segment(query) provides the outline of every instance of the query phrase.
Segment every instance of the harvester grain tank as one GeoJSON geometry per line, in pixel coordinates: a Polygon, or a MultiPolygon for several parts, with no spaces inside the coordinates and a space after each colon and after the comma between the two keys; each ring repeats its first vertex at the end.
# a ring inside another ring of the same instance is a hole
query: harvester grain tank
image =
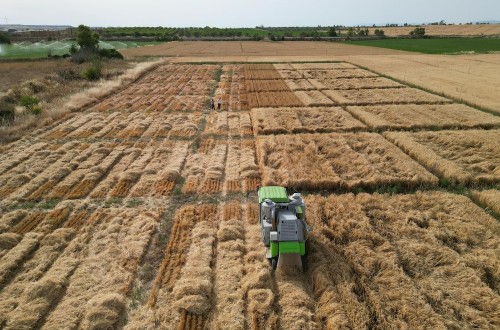
{"type": "Polygon", "coordinates": [[[306,207],[299,193],[288,196],[286,188],[277,186],[267,186],[259,188],[258,192],[259,212],[259,222],[261,226],[262,236],[263,241],[266,248],[266,257],[269,261],[273,270],[286,266],[295,266],[304,268],[306,264],[306,242],[311,229],[306,222],[306,207]]]}

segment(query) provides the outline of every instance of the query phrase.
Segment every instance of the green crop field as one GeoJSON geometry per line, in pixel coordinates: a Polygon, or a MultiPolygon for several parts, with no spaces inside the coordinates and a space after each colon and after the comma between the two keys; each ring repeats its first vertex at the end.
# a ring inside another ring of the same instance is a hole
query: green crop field
{"type": "MultiPolygon", "coordinates": [[[[53,56],[56,55],[60,55],[69,54],[69,50],[73,41],[55,41],[51,42],[41,42],[33,43],[25,42],[9,44],[0,44],[0,59],[31,59],[48,57],[49,54],[53,56]]],[[[159,42],[144,42],[122,41],[100,41],[99,46],[101,48],[112,48],[117,49],[132,48],[161,43],[159,42]]]]}
{"type": "Polygon", "coordinates": [[[352,41],[348,42],[351,44],[386,48],[400,50],[432,54],[449,54],[466,52],[485,53],[495,51],[500,51],[500,39],[488,38],[446,38],[444,39],[394,39],[374,40],[352,41]]]}

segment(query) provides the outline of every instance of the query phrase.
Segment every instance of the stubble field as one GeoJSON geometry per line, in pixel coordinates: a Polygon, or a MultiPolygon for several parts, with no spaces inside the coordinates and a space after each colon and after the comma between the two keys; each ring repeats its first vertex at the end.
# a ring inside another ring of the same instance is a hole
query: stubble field
{"type": "Polygon", "coordinates": [[[500,247],[497,198],[500,179],[498,116],[381,76],[350,63],[287,63],[271,64],[163,64],[118,93],[84,110],[3,147],[0,156],[0,328],[9,329],[34,328],[212,329],[387,329],[391,328],[494,329],[500,327],[500,247]],[[271,273],[261,241],[255,188],[264,184],[283,185],[306,193],[307,220],[313,228],[306,272],[288,270],[271,273]],[[209,111],[210,98],[223,100],[221,111],[209,111]]]}

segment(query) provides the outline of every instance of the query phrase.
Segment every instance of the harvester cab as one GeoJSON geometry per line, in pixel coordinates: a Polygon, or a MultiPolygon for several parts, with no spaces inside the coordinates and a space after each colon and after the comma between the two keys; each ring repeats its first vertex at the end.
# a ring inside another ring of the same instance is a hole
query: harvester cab
{"type": "Polygon", "coordinates": [[[266,257],[269,261],[273,270],[286,266],[295,266],[304,269],[306,265],[306,243],[308,236],[312,229],[306,222],[306,207],[299,193],[288,196],[286,188],[277,186],[266,186],[258,189],[259,215],[259,222],[261,226],[261,232],[263,241],[266,248],[266,257]]]}

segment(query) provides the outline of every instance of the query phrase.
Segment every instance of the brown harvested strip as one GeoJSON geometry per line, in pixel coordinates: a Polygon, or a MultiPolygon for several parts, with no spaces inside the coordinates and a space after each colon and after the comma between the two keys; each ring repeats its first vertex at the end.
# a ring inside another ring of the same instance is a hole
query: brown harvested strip
{"type": "Polygon", "coordinates": [[[247,178],[243,180],[243,191],[254,191],[258,188],[257,187],[261,185],[261,179],[259,178],[247,178]]]}
{"type": "Polygon", "coordinates": [[[212,179],[208,179],[203,182],[203,183],[199,191],[199,193],[216,193],[222,191],[223,184],[223,180],[212,179]]]}
{"type": "Polygon", "coordinates": [[[3,286],[6,281],[8,281],[12,274],[32,252],[39,246],[39,242],[42,234],[38,233],[27,233],[20,242],[8,252],[0,261],[0,286],[3,286]]]}
{"type": "Polygon", "coordinates": [[[95,179],[96,180],[84,180],[72,191],[68,194],[67,199],[75,199],[82,198],[88,195],[97,184],[99,180],[95,179]]]}
{"type": "Polygon", "coordinates": [[[181,315],[181,321],[178,325],[176,329],[179,330],[196,330],[200,329],[200,330],[205,328],[205,318],[203,315],[199,315],[187,312],[185,310],[182,312],[186,314],[181,315]]]}
{"type": "Polygon", "coordinates": [[[225,182],[227,192],[234,192],[241,191],[241,182],[238,180],[231,180],[225,182]]]}
{"type": "Polygon", "coordinates": [[[35,211],[15,226],[12,230],[12,232],[20,234],[25,234],[33,230],[38,224],[42,222],[45,217],[48,216],[46,212],[35,211]]]}
{"type": "Polygon", "coordinates": [[[192,219],[196,224],[193,229],[191,235],[191,244],[188,251],[184,252],[187,254],[186,261],[179,279],[175,284],[172,293],[176,300],[174,306],[181,310],[186,310],[188,316],[191,316],[192,324],[191,329],[195,324],[195,319],[210,312],[213,292],[213,271],[211,267],[214,257],[214,247],[216,228],[213,223],[215,220],[215,212],[210,212],[206,215],[206,207],[202,206],[199,213],[196,214],[197,219],[192,219]]]}
{"type": "Polygon", "coordinates": [[[110,193],[110,197],[126,197],[128,194],[130,190],[135,184],[137,182],[138,178],[134,180],[128,180],[120,179],[116,186],[113,189],[110,193]]]}
{"type": "Polygon", "coordinates": [[[0,324],[6,320],[6,329],[23,329],[34,328],[43,323],[43,318],[51,308],[51,302],[56,303],[64,293],[64,287],[58,284],[74,270],[76,258],[59,258],[65,249],[75,236],[75,231],[71,229],[59,229],[42,238],[39,246],[28,261],[18,267],[17,274],[8,285],[0,293],[0,324]]]}
{"type": "Polygon", "coordinates": [[[16,189],[20,187],[17,185],[6,185],[6,186],[0,189],[0,199],[2,199],[6,197],[16,190],[16,189]]]}
{"type": "Polygon", "coordinates": [[[198,189],[199,181],[200,181],[199,177],[189,177],[186,181],[184,185],[183,186],[183,190],[182,188],[183,193],[189,194],[192,193],[196,193],[197,189],[198,189]]]}
{"type": "Polygon", "coordinates": [[[244,258],[244,274],[241,283],[246,303],[246,316],[248,324],[251,329],[277,329],[278,317],[275,308],[275,298],[274,287],[269,264],[263,255],[264,251],[264,246],[262,243],[260,225],[258,225],[257,203],[247,203],[245,207],[245,221],[246,225],[245,240],[245,248],[246,252],[244,258]]]}
{"type": "Polygon", "coordinates": [[[82,227],[88,217],[92,214],[88,211],[78,211],[74,213],[70,216],[64,227],[73,228],[78,229],[82,227]]]}
{"type": "Polygon", "coordinates": [[[60,186],[55,188],[48,196],[49,199],[60,199],[64,197],[71,189],[72,187],[68,185],[62,185],[60,186]]]}
{"type": "Polygon", "coordinates": [[[174,181],[166,179],[163,179],[156,182],[154,188],[154,195],[158,196],[165,196],[169,194],[174,188],[176,183],[174,181]]]}
{"type": "Polygon", "coordinates": [[[156,304],[157,295],[160,288],[164,288],[167,290],[172,290],[174,284],[180,272],[178,268],[182,267],[185,261],[185,254],[190,244],[191,229],[193,228],[194,224],[193,218],[195,217],[195,206],[186,206],[176,212],[170,237],[164,253],[164,258],[157,274],[150,293],[148,301],[148,305],[151,307],[156,304]]]}
{"type": "Polygon", "coordinates": [[[43,220],[40,225],[37,229],[37,231],[41,231],[47,233],[49,233],[55,230],[61,226],[63,222],[67,219],[72,210],[72,207],[61,207],[47,214],[47,215],[43,220]]]}
{"type": "Polygon", "coordinates": [[[216,143],[217,142],[213,139],[204,139],[200,144],[200,146],[198,150],[198,152],[202,153],[206,153],[213,149],[215,147],[216,143]]]}
{"type": "Polygon", "coordinates": [[[58,182],[54,180],[49,180],[46,182],[27,197],[28,200],[37,200],[44,199],[47,194],[48,196],[48,193],[58,182]]]}
{"type": "Polygon", "coordinates": [[[292,268],[277,271],[275,275],[279,294],[278,303],[281,309],[280,324],[284,329],[319,329],[320,325],[316,322],[314,317],[315,311],[315,303],[308,290],[307,281],[302,272],[296,269],[292,268]]]}

